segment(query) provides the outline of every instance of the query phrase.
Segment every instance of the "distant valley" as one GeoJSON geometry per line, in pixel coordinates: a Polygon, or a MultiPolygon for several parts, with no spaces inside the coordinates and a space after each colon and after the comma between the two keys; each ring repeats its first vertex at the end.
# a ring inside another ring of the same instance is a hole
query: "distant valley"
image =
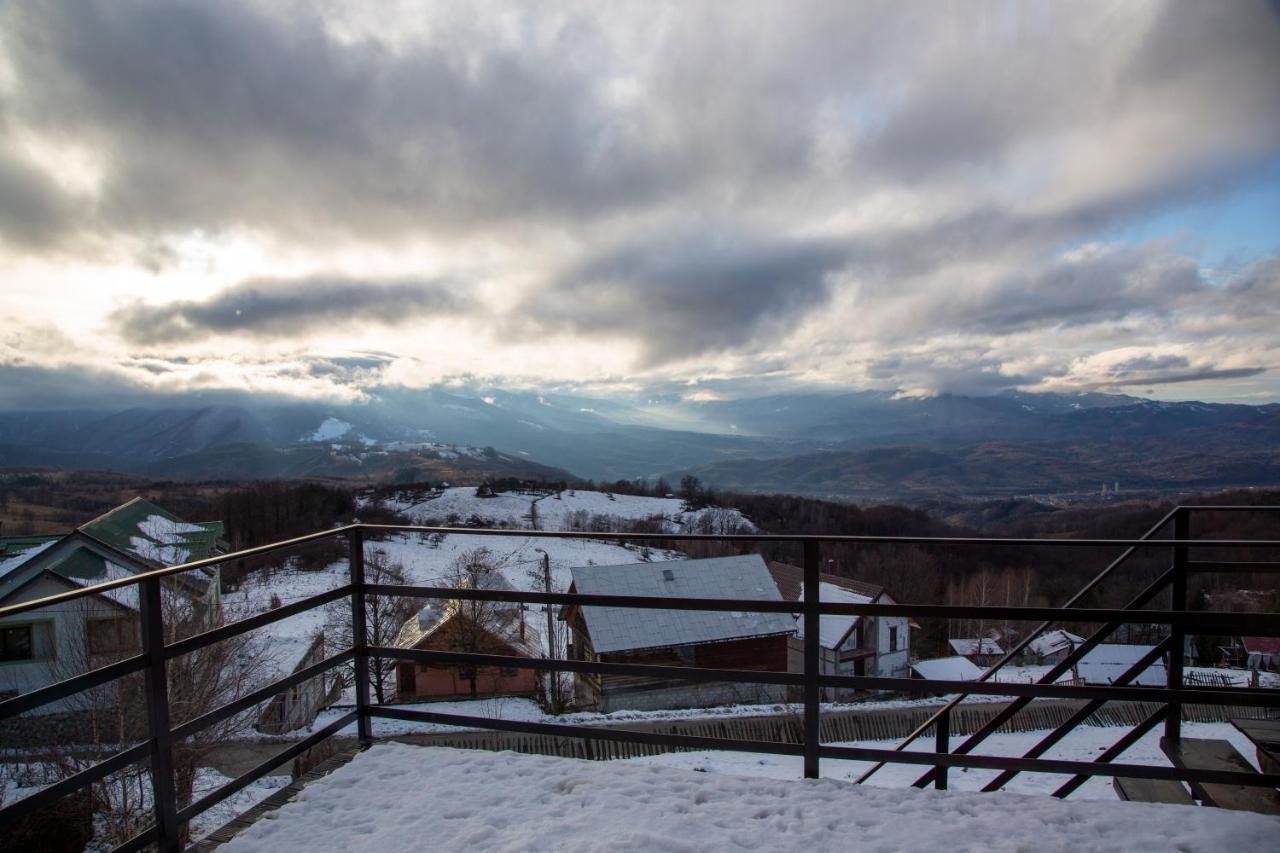
{"type": "Polygon", "coordinates": [[[368,482],[488,478],[625,480],[666,478],[673,483],[688,473],[715,487],[862,499],[998,498],[1007,496],[1098,493],[1102,486],[1156,492],[1280,483],[1280,407],[1158,402],[1123,396],[1006,394],[988,397],[901,398],[885,392],[799,393],[731,400],[620,400],[472,387],[379,390],[366,403],[345,405],[242,399],[200,405],[198,398],[114,411],[0,412],[0,466],[57,466],[69,469],[98,469],[189,480],[342,477],[368,482]]]}

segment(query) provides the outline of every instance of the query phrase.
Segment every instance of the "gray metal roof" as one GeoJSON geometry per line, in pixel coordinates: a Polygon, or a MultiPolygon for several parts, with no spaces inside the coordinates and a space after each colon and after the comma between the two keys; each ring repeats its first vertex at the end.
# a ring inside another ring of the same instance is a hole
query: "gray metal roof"
{"type": "MultiPolygon", "coordinates": [[[[782,601],[780,593],[762,558],[756,554],[731,557],[608,566],[575,567],[571,571],[576,592],[587,594],[740,599],[782,601]]],[[[603,653],[704,643],[758,636],[793,633],[796,622],[790,614],[645,609],[612,607],[584,606],[582,610],[595,652],[603,653]]]]}

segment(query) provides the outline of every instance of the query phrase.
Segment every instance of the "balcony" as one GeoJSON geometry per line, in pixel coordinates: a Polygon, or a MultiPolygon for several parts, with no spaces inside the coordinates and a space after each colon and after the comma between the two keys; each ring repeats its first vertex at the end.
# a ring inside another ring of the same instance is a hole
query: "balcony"
{"type": "MultiPolygon", "coordinates": [[[[1201,514],[1244,511],[1280,514],[1280,507],[1177,507],[1138,540],[944,538],[879,536],[600,534],[356,524],[0,608],[1,618],[137,585],[143,626],[141,653],[0,702],[0,721],[137,672],[145,678],[146,725],[144,735],[107,757],[0,809],[0,827],[7,827],[134,764],[149,767],[152,823],[114,850],[182,850],[190,820],[354,724],[362,747],[374,747],[374,720],[400,720],[583,741],[587,744],[632,744],[680,750],[714,750],[784,757],[797,761],[805,779],[818,779],[824,761],[864,761],[855,783],[869,782],[886,765],[919,769],[914,788],[946,789],[956,770],[996,771],[982,789],[997,792],[1020,773],[1054,774],[1062,779],[1052,795],[1064,800],[1093,776],[1190,787],[1194,794],[1229,787],[1274,796],[1280,774],[1180,763],[1158,766],[1121,761],[1126,750],[1158,728],[1170,754],[1179,754],[1185,706],[1220,705],[1280,717],[1280,690],[1225,688],[1186,683],[1183,638],[1190,634],[1280,636],[1280,615],[1188,611],[1187,580],[1192,573],[1277,571],[1280,539],[1240,540],[1191,539],[1191,519],[1201,514]],[[803,672],[787,672],[613,663],[409,649],[371,644],[367,627],[368,603],[375,596],[798,615],[804,627],[803,672]],[[366,540],[401,533],[592,539],[637,542],[703,541],[786,546],[800,554],[805,580],[801,602],[601,595],[369,583],[365,571],[366,540]],[[773,685],[794,690],[802,697],[796,737],[762,740],[469,716],[376,704],[370,698],[369,665],[376,658],[440,665],[511,668],[692,681],[773,685]],[[1060,607],[981,607],[926,604],[861,604],[818,601],[822,547],[834,544],[932,548],[1111,549],[1116,558],[1060,607]],[[819,670],[821,615],[970,619],[1038,624],[973,682],[824,674],[819,670]],[[161,580],[180,573],[333,540],[346,540],[350,581],[335,589],[181,639],[166,640],[161,580]],[[175,659],[337,601],[350,602],[351,647],[176,725],[170,683],[175,659]],[[270,700],[282,691],[349,664],[354,665],[356,707],[211,792],[180,803],[174,776],[174,751],[191,735],[270,700]],[[838,745],[822,740],[821,693],[824,688],[887,691],[907,695],[956,694],[931,713],[894,748],[838,745]],[[1164,639],[1106,686],[1054,683],[1076,663],[1125,624],[1164,625],[1164,639]],[[1147,714],[1091,761],[1045,758],[1047,751],[1111,702],[1142,702],[1147,714]],[[1076,700],[1078,708],[1020,757],[979,754],[975,749],[1036,700],[1076,700]],[[1035,684],[997,681],[995,675],[1040,635],[1064,620],[1098,626],[1035,684]],[[1121,608],[1084,606],[1103,583],[1119,576],[1137,553],[1167,556],[1168,564],[1121,608]],[[1010,701],[965,737],[952,738],[952,723],[963,699],[973,696],[1009,697],[1010,701]],[[1133,680],[1160,657],[1169,661],[1164,686],[1135,686],[1133,680]],[[1258,552],[1273,559],[1215,560],[1225,550],[1258,552]]],[[[375,791],[368,780],[394,771],[383,765],[407,762],[421,769],[412,791],[436,799],[430,813],[446,813],[438,798],[450,794],[459,809],[483,812],[496,844],[509,808],[530,808],[514,778],[581,774],[604,788],[670,786],[679,781],[619,765],[593,765],[574,772],[548,758],[511,758],[472,769],[491,775],[494,787],[485,799],[460,796],[448,768],[489,760],[480,755],[379,745],[316,785],[316,797],[348,799],[348,819],[364,810],[372,821],[385,810],[374,802],[400,781],[375,791]]],[[[832,810],[867,808],[893,810],[884,792],[825,782],[815,789],[832,810]]],[[[581,807],[605,833],[611,816],[607,790],[583,791],[581,807]]],[[[691,809],[677,821],[692,837],[723,818],[691,809]]],[[[290,806],[280,812],[280,827],[296,825],[299,836],[274,842],[298,846],[313,817],[291,824],[285,818],[300,811],[290,806]]],[[[1115,804],[1099,812],[1120,832],[1125,830],[1115,804]]],[[[686,780],[682,789],[696,801],[703,784],[686,780]]],[[[712,801],[723,802],[720,787],[701,791],[712,801]]],[[[392,810],[383,816],[394,825],[409,819],[392,810]]],[[[1190,827],[1214,814],[1184,816],[1190,827]]],[[[658,821],[657,814],[638,807],[633,814],[658,821]]],[[[760,801],[765,823],[776,805],[760,801]]],[[[725,801],[723,819],[741,817],[725,801]]],[[[916,831],[900,818],[893,832],[916,831]]],[[[804,828],[794,828],[796,845],[804,842],[804,828]]],[[[1088,813],[1064,807],[1058,816],[1088,813]]],[[[399,830],[412,838],[412,820],[399,830]]]]}

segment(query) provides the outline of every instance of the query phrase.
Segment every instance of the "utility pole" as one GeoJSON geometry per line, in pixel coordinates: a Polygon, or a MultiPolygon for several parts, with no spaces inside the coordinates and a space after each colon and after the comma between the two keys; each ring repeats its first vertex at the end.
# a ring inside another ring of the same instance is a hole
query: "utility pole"
{"type": "MultiPolygon", "coordinates": [[[[545,649],[547,658],[551,660],[558,659],[555,640],[554,619],[552,605],[549,601],[544,608],[546,616],[547,629],[545,649]]],[[[553,712],[558,714],[563,710],[561,706],[562,701],[560,688],[561,672],[557,670],[549,670],[550,678],[550,699],[553,712]]],[[[552,592],[551,574],[548,553],[543,550],[543,573],[544,591],[549,594],[552,592]]]]}

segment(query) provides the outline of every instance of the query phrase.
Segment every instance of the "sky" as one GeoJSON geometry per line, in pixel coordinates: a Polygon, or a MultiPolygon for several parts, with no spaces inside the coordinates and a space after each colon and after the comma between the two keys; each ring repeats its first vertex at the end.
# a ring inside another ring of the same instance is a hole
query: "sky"
{"type": "Polygon", "coordinates": [[[1077,2],[409,3],[76,1],[0,5],[0,408],[48,408],[221,391],[339,400],[363,400],[383,387],[462,383],[641,396],[658,387],[699,399],[798,389],[888,389],[904,395],[1103,391],[1170,399],[1280,403],[1280,5],[1273,2],[1077,2]]]}

